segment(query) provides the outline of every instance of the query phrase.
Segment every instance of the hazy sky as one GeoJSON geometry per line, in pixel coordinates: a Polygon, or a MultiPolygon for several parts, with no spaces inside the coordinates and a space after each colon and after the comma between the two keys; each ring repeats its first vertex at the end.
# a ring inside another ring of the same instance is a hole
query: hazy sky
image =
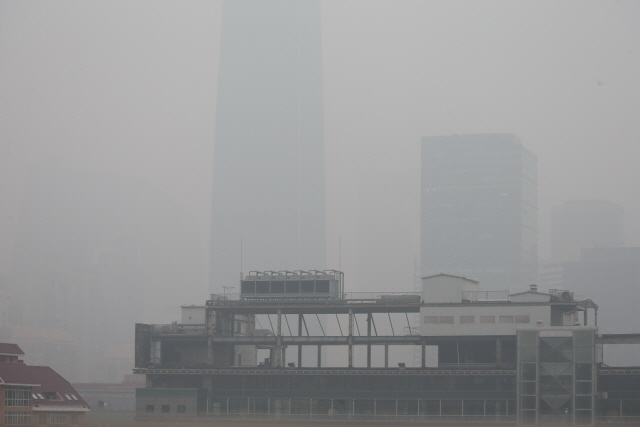
{"type": "MultiPolygon", "coordinates": [[[[640,150],[640,4],[636,1],[384,1],[326,0],[323,4],[323,36],[328,230],[328,267],[345,270],[347,290],[384,289],[392,281],[396,289],[412,287],[414,261],[419,254],[419,157],[421,136],[463,133],[515,133],[538,158],[540,256],[548,256],[550,207],[570,199],[608,199],[625,208],[628,245],[640,245],[640,195],[638,191],[640,150]]],[[[200,228],[203,250],[208,250],[221,2],[126,1],[100,2],[70,1],[0,1],[0,274],[8,274],[26,170],[45,161],[69,167],[145,179],[184,207],[200,228]]]]}

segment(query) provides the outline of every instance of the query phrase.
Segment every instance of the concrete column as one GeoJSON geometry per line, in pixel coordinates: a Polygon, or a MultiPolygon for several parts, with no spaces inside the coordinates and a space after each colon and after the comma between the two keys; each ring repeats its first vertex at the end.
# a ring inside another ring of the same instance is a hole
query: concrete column
{"type": "MultiPolygon", "coordinates": [[[[303,325],[302,314],[299,314],[298,319],[298,336],[302,336],[302,327],[303,325]]],[[[302,367],[302,345],[298,345],[298,367],[302,367]]]]}
{"type": "Polygon", "coordinates": [[[318,345],[317,352],[317,367],[320,368],[321,368],[322,364],[322,358],[321,345],[318,345]]]}
{"type": "MultiPolygon", "coordinates": [[[[371,337],[372,314],[373,313],[368,313],[367,316],[367,337],[371,337]]],[[[371,368],[371,344],[367,344],[367,368],[371,368]]]]}
{"type": "Polygon", "coordinates": [[[282,352],[281,354],[282,348],[282,337],[281,333],[282,325],[282,315],[281,310],[277,310],[277,331],[275,351],[274,352],[275,362],[274,367],[282,367],[282,352]]]}
{"type": "Polygon", "coordinates": [[[502,341],[500,337],[499,336],[496,340],[496,365],[499,369],[501,366],[502,346],[502,341]]]}
{"type": "Polygon", "coordinates": [[[426,368],[426,343],[424,339],[425,338],[421,339],[421,366],[422,368],[426,368]]]}
{"type": "Polygon", "coordinates": [[[213,325],[212,316],[216,313],[206,308],[206,318],[205,318],[207,334],[208,335],[207,340],[207,363],[209,367],[213,366],[213,325]]]}
{"type": "Polygon", "coordinates": [[[348,338],[348,367],[351,368],[353,367],[353,314],[352,309],[349,309],[349,315],[348,338]]]}
{"type": "Polygon", "coordinates": [[[385,344],[384,347],[384,354],[385,368],[388,368],[388,344],[385,344]]]}
{"type": "Polygon", "coordinates": [[[584,314],[584,326],[588,326],[588,308],[585,307],[584,314]]]}

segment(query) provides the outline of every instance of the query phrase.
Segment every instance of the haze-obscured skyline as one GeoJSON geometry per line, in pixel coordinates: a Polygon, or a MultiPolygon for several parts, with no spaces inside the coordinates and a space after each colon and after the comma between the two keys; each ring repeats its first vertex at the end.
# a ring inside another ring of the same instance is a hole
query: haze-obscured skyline
{"type": "MultiPolygon", "coordinates": [[[[538,158],[539,233],[540,259],[549,254],[549,221],[551,208],[569,199],[607,199],[624,207],[627,246],[640,245],[640,198],[634,184],[639,181],[640,135],[640,45],[640,6],[635,2],[509,2],[323,1],[322,10],[327,216],[327,267],[346,271],[346,290],[384,289],[391,285],[408,290],[412,287],[415,260],[419,255],[420,137],[468,133],[515,133],[538,158]]],[[[28,170],[42,163],[145,180],[183,208],[199,229],[204,260],[208,250],[221,2],[182,3],[156,2],[4,2],[0,4],[0,216],[0,275],[8,275],[20,213],[22,193],[28,170]]]]}

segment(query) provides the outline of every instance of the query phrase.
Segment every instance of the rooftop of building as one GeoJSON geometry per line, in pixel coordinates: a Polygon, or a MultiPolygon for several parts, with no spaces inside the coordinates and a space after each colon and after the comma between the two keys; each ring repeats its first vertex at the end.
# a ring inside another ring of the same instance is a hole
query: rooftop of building
{"type": "Polygon", "coordinates": [[[21,363],[0,362],[0,384],[9,385],[28,386],[32,387],[31,390],[34,408],[41,406],[65,408],[67,410],[89,410],[89,406],[85,400],[80,396],[73,386],[60,375],[51,368],[46,366],[32,366],[21,363]]]}
{"type": "Polygon", "coordinates": [[[0,356],[22,356],[25,354],[17,344],[9,343],[0,343],[0,356]]]}

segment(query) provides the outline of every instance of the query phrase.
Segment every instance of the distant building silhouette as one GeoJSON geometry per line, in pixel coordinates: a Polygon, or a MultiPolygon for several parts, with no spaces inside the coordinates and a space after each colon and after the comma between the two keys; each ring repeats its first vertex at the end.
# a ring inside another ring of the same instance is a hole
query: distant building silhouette
{"type": "MultiPolygon", "coordinates": [[[[635,332],[640,321],[640,312],[637,306],[640,299],[640,247],[619,247],[615,248],[582,248],[579,261],[563,263],[563,288],[574,290],[582,297],[590,299],[597,302],[601,314],[598,319],[598,324],[602,333],[624,333],[635,332]]],[[[605,349],[608,364],[623,366],[640,366],[640,355],[636,349],[626,352],[618,348],[610,351],[605,349]]]]}
{"type": "Polygon", "coordinates": [[[320,22],[320,2],[279,0],[264,2],[239,0],[225,2],[223,12],[214,158],[211,236],[210,287],[213,292],[222,293],[222,286],[239,286],[240,270],[324,269],[325,265],[325,207],[322,61],[320,22]]]}
{"type": "MultiPolygon", "coordinates": [[[[24,192],[22,209],[7,292],[11,295],[11,312],[2,339],[11,340],[25,347],[28,363],[49,364],[73,381],[118,381],[124,371],[123,363],[105,365],[107,359],[115,360],[112,349],[130,347],[133,340],[133,324],[147,318],[146,308],[159,305],[164,308],[155,317],[169,322],[178,318],[175,302],[187,304],[206,294],[205,270],[196,227],[169,199],[144,181],[95,173],[45,166],[31,173],[24,192]]],[[[133,363],[132,350],[122,358],[129,358],[130,367],[133,363]]]]}
{"type": "Polygon", "coordinates": [[[551,254],[552,260],[557,262],[576,261],[580,259],[580,249],[587,248],[624,247],[624,212],[621,206],[605,200],[575,200],[565,202],[561,205],[554,207],[552,211],[551,222],[551,254]]]}
{"type": "Polygon", "coordinates": [[[502,290],[520,288],[536,281],[537,255],[537,158],[522,145],[520,139],[512,134],[472,134],[465,135],[422,137],[421,208],[421,273],[423,277],[443,273],[464,276],[482,282],[487,290],[502,290]]]}

